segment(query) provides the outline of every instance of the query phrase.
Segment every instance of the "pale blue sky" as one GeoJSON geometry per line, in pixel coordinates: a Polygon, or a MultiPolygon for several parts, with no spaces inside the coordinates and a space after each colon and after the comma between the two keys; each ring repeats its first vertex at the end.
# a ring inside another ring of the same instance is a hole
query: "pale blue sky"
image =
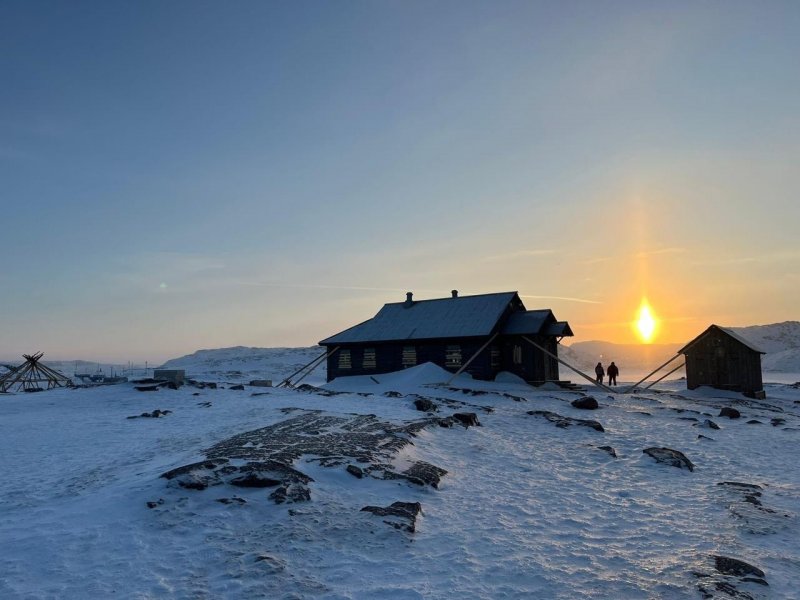
{"type": "Polygon", "coordinates": [[[157,361],[204,347],[306,345],[373,315],[384,302],[402,300],[407,289],[421,297],[520,289],[529,308],[549,306],[573,325],[577,339],[629,340],[627,321],[644,293],[665,322],[661,341],[683,341],[712,323],[744,325],[800,318],[800,245],[797,240],[800,168],[800,4],[793,2],[5,2],[0,5],[0,257],[0,357],[38,350],[59,358],[157,361]]]}

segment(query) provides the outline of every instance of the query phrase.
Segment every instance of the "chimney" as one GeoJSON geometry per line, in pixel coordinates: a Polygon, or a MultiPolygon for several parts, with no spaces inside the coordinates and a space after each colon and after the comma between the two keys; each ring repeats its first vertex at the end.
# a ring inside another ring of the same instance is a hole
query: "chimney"
{"type": "Polygon", "coordinates": [[[451,291],[452,297],[453,298],[457,298],[458,296],[458,290],[455,290],[455,289],[451,291]]]}
{"type": "Polygon", "coordinates": [[[413,303],[413,293],[411,292],[407,292],[406,295],[406,300],[404,304],[406,308],[410,307],[413,303]]]}

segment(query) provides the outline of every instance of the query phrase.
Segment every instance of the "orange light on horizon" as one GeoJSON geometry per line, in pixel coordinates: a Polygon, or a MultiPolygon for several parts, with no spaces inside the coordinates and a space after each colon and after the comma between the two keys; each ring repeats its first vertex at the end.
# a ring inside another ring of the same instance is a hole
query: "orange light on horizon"
{"type": "Polygon", "coordinates": [[[643,298],[635,321],[633,323],[633,327],[639,337],[643,343],[648,344],[652,342],[655,336],[658,327],[658,323],[646,298],[643,298]]]}

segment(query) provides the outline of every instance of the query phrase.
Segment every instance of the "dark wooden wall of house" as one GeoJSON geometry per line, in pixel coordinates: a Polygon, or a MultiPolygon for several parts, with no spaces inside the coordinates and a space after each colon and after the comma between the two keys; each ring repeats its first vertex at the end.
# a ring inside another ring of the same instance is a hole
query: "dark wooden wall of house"
{"type": "Polygon", "coordinates": [[[707,385],[717,388],[745,392],[754,392],[763,390],[760,354],[721,331],[711,330],[691,345],[686,354],[686,365],[687,387],[692,390],[701,385],[707,385]]]}

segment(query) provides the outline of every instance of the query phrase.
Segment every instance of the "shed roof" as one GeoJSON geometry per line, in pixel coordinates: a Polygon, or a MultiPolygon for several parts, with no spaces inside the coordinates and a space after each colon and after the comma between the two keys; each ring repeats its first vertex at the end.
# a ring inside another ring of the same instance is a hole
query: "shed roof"
{"type": "Polygon", "coordinates": [[[506,292],[407,302],[386,303],[373,318],[321,341],[320,345],[329,345],[345,343],[376,342],[486,336],[494,331],[501,317],[511,302],[516,299],[523,306],[516,292],[506,292]]]}
{"type": "Polygon", "coordinates": [[[731,329],[713,324],[677,352],[679,354],[685,354],[689,348],[713,330],[718,330],[734,339],[752,350],[761,354],[766,354],[766,352],[762,350],[731,329]]]}

